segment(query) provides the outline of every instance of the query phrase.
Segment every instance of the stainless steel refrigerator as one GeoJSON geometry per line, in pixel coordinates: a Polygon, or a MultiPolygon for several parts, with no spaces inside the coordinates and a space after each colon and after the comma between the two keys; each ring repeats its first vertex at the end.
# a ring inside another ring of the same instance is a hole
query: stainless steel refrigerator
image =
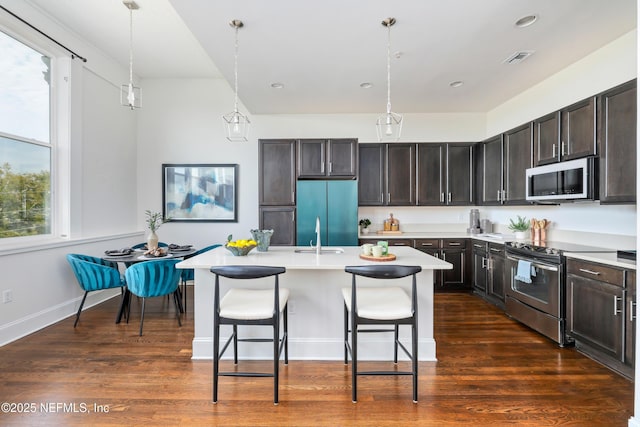
{"type": "Polygon", "coordinates": [[[358,188],[356,180],[299,180],[297,184],[297,246],[303,246],[316,245],[316,235],[315,231],[316,217],[320,217],[321,242],[322,246],[358,246],[358,188]]]}

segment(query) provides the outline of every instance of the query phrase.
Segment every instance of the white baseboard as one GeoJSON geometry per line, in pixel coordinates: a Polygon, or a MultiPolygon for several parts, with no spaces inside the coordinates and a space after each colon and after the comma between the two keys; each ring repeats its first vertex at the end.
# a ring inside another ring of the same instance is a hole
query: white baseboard
{"type": "MultiPolygon", "coordinates": [[[[62,320],[75,315],[83,296],[71,300],[45,309],[16,320],[7,324],[0,326],[0,346],[3,346],[62,320]]],[[[109,290],[90,292],[87,296],[83,309],[83,311],[93,306],[101,303],[109,299],[120,295],[120,289],[111,289],[109,290]]]]}

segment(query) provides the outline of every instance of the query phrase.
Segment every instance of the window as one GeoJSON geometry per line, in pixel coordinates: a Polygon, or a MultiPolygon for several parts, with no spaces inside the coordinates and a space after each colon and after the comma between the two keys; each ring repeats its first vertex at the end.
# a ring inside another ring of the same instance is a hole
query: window
{"type": "Polygon", "coordinates": [[[0,31],[0,114],[0,238],[52,234],[52,222],[52,150],[50,134],[50,120],[51,92],[50,88],[51,58],[0,31]]]}

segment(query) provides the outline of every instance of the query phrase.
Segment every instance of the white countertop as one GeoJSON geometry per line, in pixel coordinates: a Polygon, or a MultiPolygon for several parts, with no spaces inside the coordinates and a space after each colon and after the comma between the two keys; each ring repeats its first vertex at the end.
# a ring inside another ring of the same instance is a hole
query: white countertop
{"type": "MultiPolygon", "coordinates": [[[[342,247],[344,253],[334,254],[326,253],[319,255],[312,253],[295,253],[294,249],[298,247],[269,247],[268,252],[260,252],[254,249],[247,256],[234,256],[222,246],[178,263],[176,268],[187,268],[208,269],[212,266],[229,265],[263,265],[282,266],[288,269],[313,270],[321,269],[328,270],[343,270],[346,265],[354,265],[378,264],[382,262],[364,260],[359,257],[361,251],[360,247],[342,247]]],[[[426,270],[444,270],[453,268],[451,264],[410,247],[393,247],[388,251],[398,258],[394,261],[385,261],[384,264],[413,265],[419,265],[426,270]]],[[[329,246],[322,249],[331,249],[329,246]]]]}
{"type": "Polygon", "coordinates": [[[578,253],[564,252],[565,257],[583,260],[620,267],[622,268],[636,270],[636,265],[635,261],[618,258],[616,252],[606,252],[584,253],[578,253]]]}

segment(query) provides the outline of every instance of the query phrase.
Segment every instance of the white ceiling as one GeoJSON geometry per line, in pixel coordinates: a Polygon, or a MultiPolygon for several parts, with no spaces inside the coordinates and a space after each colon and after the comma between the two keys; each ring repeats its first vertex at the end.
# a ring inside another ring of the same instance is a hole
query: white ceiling
{"type": "MultiPolygon", "coordinates": [[[[134,72],[142,78],[187,77],[226,78],[233,87],[234,31],[228,24],[232,19],[241,19],[245,25],[239,32],[239,97],[251,114],[340,113],[383,113],[386,107],[386,72],[387,32],[380,22],[387,17],[395,17],[397,22],[391,31],[392,52],[402,52],[400,58],[392,58],[392,111],[404,113],[486,112],[599,48],[636,28],[636,0],[395,0],[325,0],[316,2],[293,0],[135,0],[140,8],[134,12],[134,72]],[[502,62],[513,53],[520,50],[536,51],[531,57],[516,65],[508,65],[502,62]],[[538,22],[526,28],[516,28],[514,24],[520,17],[537,14],[538,22]],[[464,86],[453,89],[448,83],[463,80],[464,86]],[[283,82],[284,89],[272,89],[272,82],[283,82]],[[372,82],[373,88],[361,89],[362,82],[372,82]]],[[[120,0],[27,0],[123,65],[128,66],[129,12],[120,0]]]]}

